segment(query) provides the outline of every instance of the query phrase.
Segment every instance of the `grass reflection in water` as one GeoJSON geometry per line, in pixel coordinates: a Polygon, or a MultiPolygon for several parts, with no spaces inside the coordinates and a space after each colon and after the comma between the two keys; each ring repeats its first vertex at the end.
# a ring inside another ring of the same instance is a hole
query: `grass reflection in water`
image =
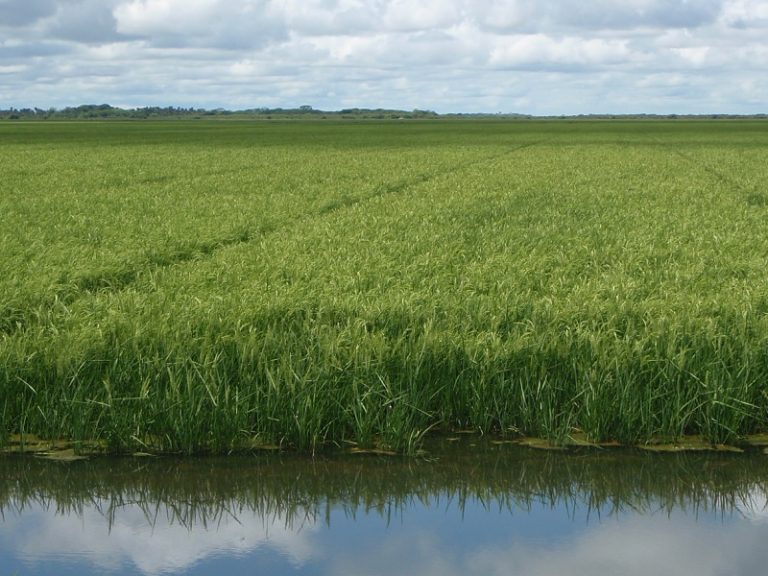
{"type": "Polygon", "coordinates": [[[630,510],[642,512],[685,510],[689,513],[712,512],[761,512],[768,494],[768,460],[763,456],[719,454],[683,454],[651,455],[635,451],[586,451],[569,453],[546,453],[510,446],[469,446],[470,441],[438,449],[425,459],[386,458],[375,456],[309,458],[288,454],[220,458],[98,459],[65,464],[22,457],[0,457],[0,514],[19,513],[30,507],[54,508],[59,514],[77,514],[85,507],[96,504],[110,523],[122,507],[139,505],[150,526],[158,520],[192,527],[214,525],[229,515],[236,518],[246,510],[266,519],[282,518],[290,529],[306,523],[330,522],[331,511],[341,509],[349,516],[375,513],[388,520],[417,503],[427,507],[453,505],[462,513],[467,502],[480,503],[485,507],[516,513],[540,504],[598,514],[615,514],[630,510]]]}

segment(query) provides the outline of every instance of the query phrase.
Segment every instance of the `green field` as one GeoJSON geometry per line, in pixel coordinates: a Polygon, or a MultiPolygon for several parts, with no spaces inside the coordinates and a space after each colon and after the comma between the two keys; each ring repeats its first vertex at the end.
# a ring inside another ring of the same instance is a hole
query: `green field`
{"type": "Polygon", "coordinates": [[[226,451],[269,443],[303,450],[353,444],[411,451],[425,433],[469,429],[508,436],[535,435],[562,442],[577,430],[594,439],[632,443],[699,433],[713,443],[738,441],[743,435],[768,431],[768,122],[537,122],[432,120],[395,122],[226,122],[0,123],[0,435],[5,442],[20,435],[98,441],[114,450],[226,451]]]}

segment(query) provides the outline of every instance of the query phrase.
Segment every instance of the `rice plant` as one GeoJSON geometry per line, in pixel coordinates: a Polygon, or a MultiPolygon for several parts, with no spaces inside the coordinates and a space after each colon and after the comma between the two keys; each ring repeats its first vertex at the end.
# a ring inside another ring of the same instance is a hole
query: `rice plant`
{"type": "Polygon", "coordinates": [[[768,136],[761,122],[495,122],[439,121],[419,123],[274,123],[9,124],[0,126],[0,163],[4,176],[0,205],[0,410],[3,438],[24,434],[101,442],[113,451],[140,449],[222,453],[265,444],[311,450],[340,445],[376,446],[413,452],[426,434],[466,428],[499,435],[536,435],[561,443],[578,430],[595,439],[635,443],[699,433],[712,443],[735,442],[747,434],[767,431],[768,397],[768,227],[762,195],[768,182],[764,159],[768,136]]]}

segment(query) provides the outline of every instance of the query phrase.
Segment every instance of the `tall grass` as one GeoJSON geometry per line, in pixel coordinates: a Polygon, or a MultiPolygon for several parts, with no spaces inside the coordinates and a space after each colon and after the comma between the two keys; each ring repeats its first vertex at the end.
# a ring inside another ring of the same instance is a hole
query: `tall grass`
{"type": "Polygon", "coordinates": [[[496,434],[533,434],[562,442],[578,428],[597,440],[615,439],[630,443],[697,433],[714,442],[732,442],[749,433],[766,430],[768,361],[768,235],[764,206],[749,199],[763,192],[768,176],[761,160],[768,138],[760,123],[445,123],[416,124],[176,124],[173,132],[148,124],[149,144],[137,139],[134,125],[67,125],[4,127],[3,162],[14,167],[3,191],[0,324],[0,408],[5,436],[22,433],[104,441],[116,451],[147,447],[160,450],[225,452],[261,442],[312,450],[331,444],[356,443],[413,451],[427,432],[469,427],[496,434]]]}

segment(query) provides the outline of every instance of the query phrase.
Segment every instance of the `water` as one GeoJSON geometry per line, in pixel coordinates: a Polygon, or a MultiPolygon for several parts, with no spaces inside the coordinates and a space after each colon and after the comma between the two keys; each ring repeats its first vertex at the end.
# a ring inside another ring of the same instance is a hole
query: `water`
{"type": "Polygon", "coordinates": [[[652,455],[631,451],[588,451],[564,454],[466,441],[448,448],[432,449],[429,459],[412,459],[372,456],[307,458],[290,455],[267,455],[213,459],[140,458],[106,459],[64,463],[13,457],[0,458],[0,575],[172,574],[453,575],[528,575],[535,576],[616,574],[723,575],[764,575],[768,562],[768,458],[763,455],[652,455]]]}

